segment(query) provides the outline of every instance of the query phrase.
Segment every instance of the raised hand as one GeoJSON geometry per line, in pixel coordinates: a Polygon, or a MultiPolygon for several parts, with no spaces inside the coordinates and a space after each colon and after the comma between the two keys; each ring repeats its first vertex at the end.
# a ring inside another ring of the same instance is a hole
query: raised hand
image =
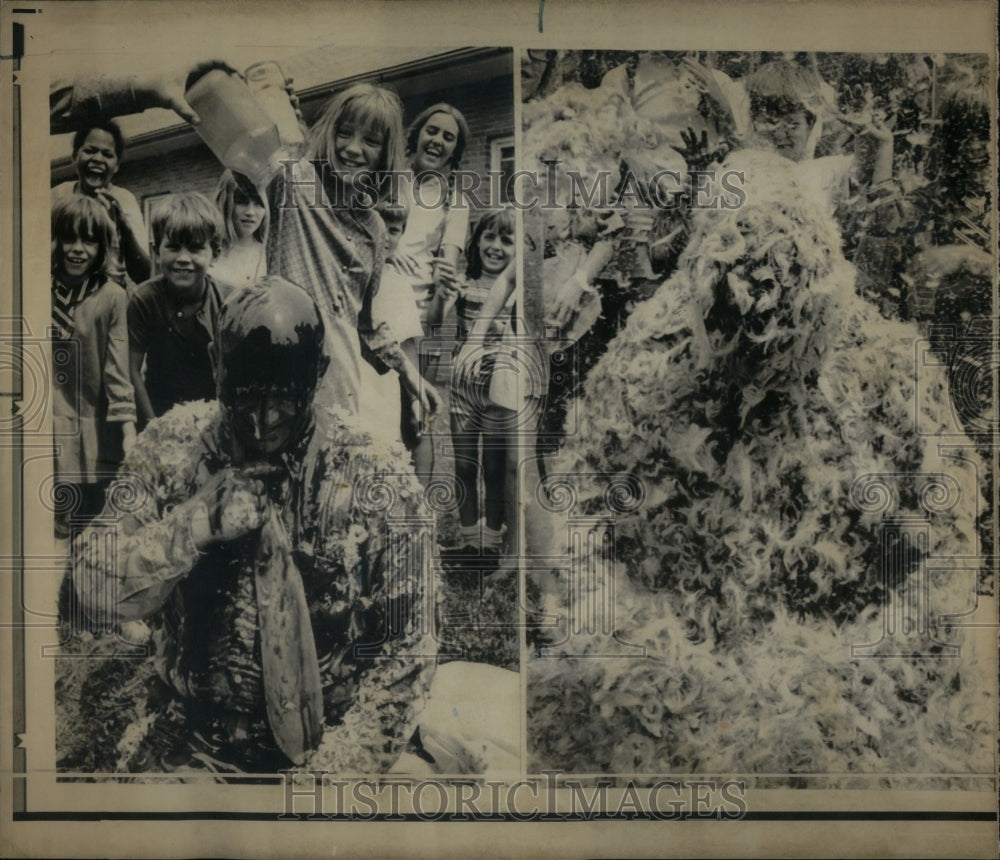
{"type": "Polygon", "coordinates": [[[294,89],[294,78],[290,77],[285,77],[285,91],[292,106],[295,114],[300,124],[305,128],[305,123],[303,114],[301,108],[300,101],[294,89]]]}
{"type": "Polygon", "coordinates": [[[710,98],[722,107],[728,107],[728,100],[709,69],[692,57],[686,57],[681,60],[680,67],[682,81],[692,84],[703,94],[710,98]]]}
{"type": "Polygon", "coordinates": [[[702,130],[700,137],[692,127],[688,127],[687,131],[680,132],[684,147],[670,146],[683,157],[690,170],[699,170],[708,166],[716,157],[716,153],[709,150],[708,130],[702,130]]]}
{"type": "Polygon", "coordinates": [[[419,263],[413,255],[396,253],[391,258],[393,267],[400,273],[408,277],[416,277],[419,273],[419,263]]]}
{"type": "Polygon", "coordinates": [[[880,143],[893,141],[896,118],[895,114],[883,118],[879,116],[878,112],[873,112],[869,120],[864,126],[864,133],[868,135],[873,140],[880,143]]]}
{"type": "Polygon", "coordinates": [[[115,224],[121,223],[123,219],[123,214],[122,209],[118,201],[111,192],[104,188],[101,188],[94,191],[94,197],[103,205],[115,224]]]}
{"type": "Polygon", "coordinates": [[[707,100],[708,104],[732,131],[739,134],[748,119],[745,115],[746,108],[741,99],[737,97],[739,90],[728,77],[717,70],[711,70],[693,58],[688,57],[681,60],[681,71],[686,75],[687,81],[691,82],[707,100]]]}
{"type": "Polygon", "coordinates": [[[579,311],[581,298],[586,291],[590,289],[584,277],[578,270],[560,286],[547,315],[549,321],[560,329],[569,324],[575,314],[579,311]]]}
{"type": "Polygon", "coordinates": [[[433,386],[420,376],[412,362],[406,360],[399,374],[400,380],[412,397],[420,402],[424,414],[429,416],[437,414],[443,407],[443,401],[441,396],[433,386]]]}
{"type": "Polygon", "coordinates": [[[440,291],[445,298],[449,299],[458,295],[461,286],[455,264],[449,260],[441,258],[435,258],[432,263],[433,277],[436,289],[440,291]]]}

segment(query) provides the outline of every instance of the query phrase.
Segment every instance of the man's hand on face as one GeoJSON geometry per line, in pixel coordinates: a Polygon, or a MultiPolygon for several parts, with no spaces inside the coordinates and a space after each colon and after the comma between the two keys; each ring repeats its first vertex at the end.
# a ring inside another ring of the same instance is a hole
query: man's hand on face
{"type": "Polygon", "coordinates": [[[243,536],[261,527],[266,516],[268,500],[268,478],[281,471],[276,467],[267,465],[255,465],[242,468],[228,467],[215,475],[198,493],[195,498],[199,504],[191,523],[192,537],[197,548],[201,551],[214,543],[229,541],[243,536]]]}

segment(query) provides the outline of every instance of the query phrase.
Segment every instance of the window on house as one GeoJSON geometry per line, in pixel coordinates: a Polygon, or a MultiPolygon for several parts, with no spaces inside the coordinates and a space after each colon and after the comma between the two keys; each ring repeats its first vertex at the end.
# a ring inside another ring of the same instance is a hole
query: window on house
{"type": "Polygon", "coordinates": [[[501,137],[493,138],[490,142],[490,172],[501,174],[500,185],[500,199],[496,203],[503,204],[510,202],[508,196],[508,181],[515,171],[514,138],[511,134],[501,137]]]}

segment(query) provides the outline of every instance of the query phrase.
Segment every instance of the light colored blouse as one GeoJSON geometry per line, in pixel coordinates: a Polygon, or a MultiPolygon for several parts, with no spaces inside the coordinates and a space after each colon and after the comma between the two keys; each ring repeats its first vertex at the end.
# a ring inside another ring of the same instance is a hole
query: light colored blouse
{"type": "Polygon", "coordinates": [[[231,246],[223,251],[211,267],[210,273],[216,281],[229,285],[235,289],[252,284],[259,278],[266,276],[267,270],[264,243],[255,241],[251,244],[231,246]]]}
{"type": "Polygon", "coordinates": [[[422,320],[426,319],[427,309],[433,294],[433,261],[442,246],[449,245],[464,248],[468,232],[470,210],[466,199],[453,188],[445,206],[442,186],[436,181],[425,182],[417,188],[412,177],[406,177],[400,184],[400,195],[409,207],[407,223],[395,255],[412,257],[418,267],[415,276],[402,275],[410,284],[422,320]]]}

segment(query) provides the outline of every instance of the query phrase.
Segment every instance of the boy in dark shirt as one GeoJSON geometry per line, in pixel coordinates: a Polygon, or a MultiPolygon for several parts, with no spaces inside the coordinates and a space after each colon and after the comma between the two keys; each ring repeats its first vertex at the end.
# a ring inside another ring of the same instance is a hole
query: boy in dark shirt
{"type": "Polygon", "coordinates": [[[219,252],[223,227],[220,215],[214,204],[201,194],[183,193],[168,197],[153,214],[152,231],[161,274],[138,286],[129,301],[128,320],[130,348],[130,369],[140,427],[178,403],[215,398],[215,388],[208,348],[215,336],[218,311],[229,288],[214,281],[206,272],[219,252]]]}

